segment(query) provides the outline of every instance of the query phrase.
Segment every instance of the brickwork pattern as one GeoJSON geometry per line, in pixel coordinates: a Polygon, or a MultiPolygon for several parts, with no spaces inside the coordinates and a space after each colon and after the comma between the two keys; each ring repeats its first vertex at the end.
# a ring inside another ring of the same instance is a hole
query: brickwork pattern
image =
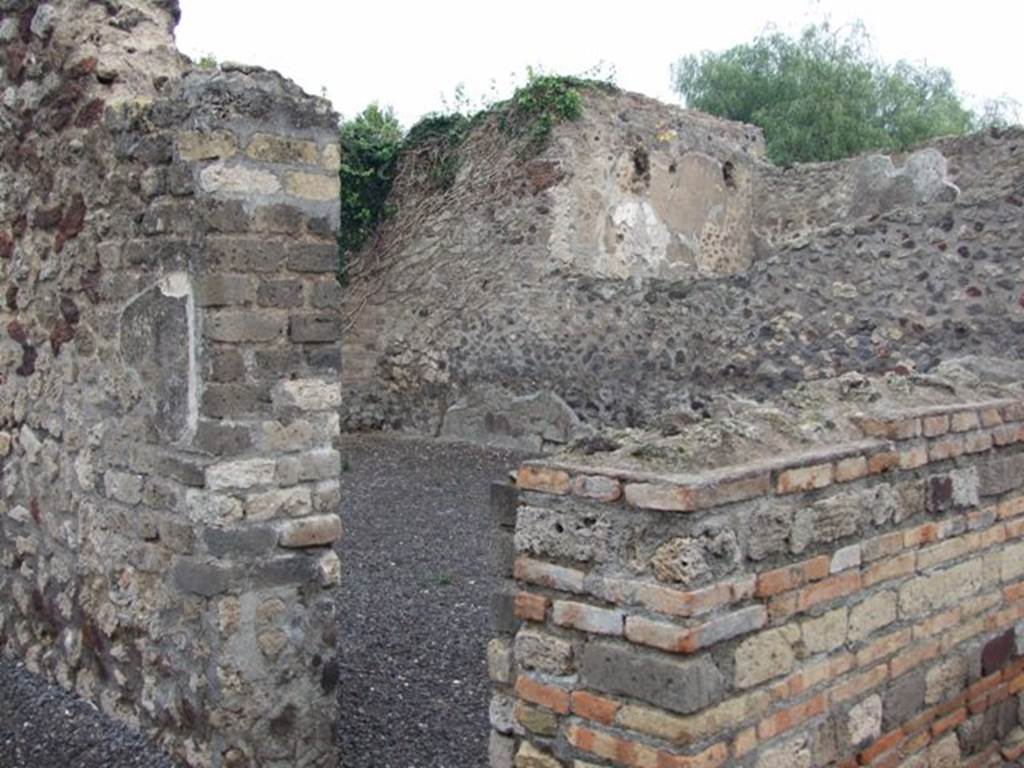
{"type": "Polygon", "coordinates": [[[188,72],[174,54],[161,59],[152,51],[172,47],[173,3],[8,3],[0,5],[4,102],[0,110],[0,254],[5,286],[0,393],[0,595],[0,648],[145,732],[177,756],[196,766],[336,765],[334,688],[339,675],[329,592],[341,572],[331,545],[338,538],[340,369],[336,233],[338,218],[336,118],[325,105],[275,74],[243,67],[188,72]],[[154,59],[174,65],[155,72],[154,59]]]}
{"type": "Polygon", "coordinates": [[[515,531],[502,547],[509,586],[495,604],[498,635],[488,650],[495,687],[491,763],[496,768],[622,766],[641,768],[741,766],[989,766],[1017,761],[1024,750],[1020,721],[1024,668],[1024,402],[995,400],[859,418],[865,440],[696,475],[657,475],[569,462],[535,461],[520,467],[516,484],[496,490],[501,527],[515,531]],[[567,550],[565,536],[579,536],[576,522],[586,527],[586,540],[567,550]]]}

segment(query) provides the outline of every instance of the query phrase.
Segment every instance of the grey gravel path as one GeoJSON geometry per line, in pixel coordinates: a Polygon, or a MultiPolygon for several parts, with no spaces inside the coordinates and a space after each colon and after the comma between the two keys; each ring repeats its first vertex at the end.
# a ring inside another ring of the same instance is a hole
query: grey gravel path
{"type": "MultiPolygon", "coordinates": [[[[489,604],[496,582],[489,560],[489,484],[505,478],[523,456],[473,447],[377,435],[345,436],[342,514],[345,526],[339,549],[343,563],[343,581],[338,596],[342,663],[340,736],[343,768],[483,768],[486,764],[489,692],[484,649],[490,636],[489,604]]],[[[0,658],[0,768],[176,768],[173,761],[136,733],[106,717],[88,703],[32,675],[15,661],[0,658]]]]}
{"type": "Polygon", "coordinates": [[[342,664],[340,737],[345,768],[483,768],[487,763],[489,683],[486,675],[485,648],[490,635],[489,599],[497,584],[490,565],[489,488],[491,481],[504,479],[520,458],[513,454],[460,445],[378,436],[346,436],[342,450],[349,469],[342,476],[343,533],[340,550],[344,568],[339,604],[342,664]]]}
{"type": "Polygon", "coordinates": [[[55,686],[50,686],[24,669],[21,665],[8,659],[0,659],[0,768],[175,768],[175,763],[137,733],[109,719],[89,704],[55,686]]]}

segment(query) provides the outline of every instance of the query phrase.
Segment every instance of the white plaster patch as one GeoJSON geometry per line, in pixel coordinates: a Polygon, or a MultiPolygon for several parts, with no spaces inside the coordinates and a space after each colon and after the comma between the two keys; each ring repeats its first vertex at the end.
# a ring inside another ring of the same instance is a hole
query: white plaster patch
{"type": "Polygon", "coordinates": [[[190,288],[189,278],[186,272],[174,272],[168,274],[161,278],[159,285],[160,290],[162,294],[169,297],[180,298],[188,295],[190,288]]]}
{"type": "Polygon", "coordinates": [[[200,174],[200,185],[204,191],[229,196],[271,195],[281,191],[281,183],[275,175],[266,171],[240,166],[229,166],[223,163],[217,163],[204,169],[200,174]]]}

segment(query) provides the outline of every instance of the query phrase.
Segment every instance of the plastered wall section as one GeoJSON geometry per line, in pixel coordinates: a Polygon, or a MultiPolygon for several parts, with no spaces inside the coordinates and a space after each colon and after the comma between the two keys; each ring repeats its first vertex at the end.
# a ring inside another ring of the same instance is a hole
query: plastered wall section
{"type": "MultiPolygon", "coordinates": [[[[0,649],[146,733],[179,758],[195,766],[305,766],[338,764],[331,730],[335,717],[334,613],[327,590],[339,580],[338,559],[330,547],[340,534],[336,411],[340,401],[335,232],[338,221],[336,121],[330,110],[272,72],[240,68],[154,76],[145,95],[125,95],[131,67],[102,49],[86,55],[76,41],[99,39],[118,24],[142,23],[117,4],[83,6],[79,15],[32,3],[2,4],[4,106],[0,110],[0,267],[4,277],[0,394],[0,649]],[[97,23],[94,36],[75,26],[84,20],[97,23]]],[[[170,40],[170,17],[165,5],[142,8],[160,18],[170,40]]]]}
{"type": "Polygon", "coordinates": [[[495,558],[510,581],[494,603],[499,636],[488,647],[493,681],[491,765],[497,768],[624,766],[631,768],[714,768],[718,766],[982,766],[1016,764],[1024,750],[1020,725],[1024,682],[1024,458],[1024,403],[1003,399],[864,417],[864,440],[693,475],[623,472],[594,463],[536,461],[521,466],[516,485],[494,487],[495,558]]]}

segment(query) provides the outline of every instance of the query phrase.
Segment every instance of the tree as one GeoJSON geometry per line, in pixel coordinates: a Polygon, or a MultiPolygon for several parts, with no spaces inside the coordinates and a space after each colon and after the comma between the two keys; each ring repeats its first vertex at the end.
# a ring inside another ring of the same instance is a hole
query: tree
{"type": "Polygon", "coordinates": [[[797,38],[769,29],[750,43],[733,47],[721,53],[706,52],[684,57],[673,66],[673,85],[687,105],[723,117],[758,125],[764,130],[768,156],[777,163],[835,160],[872,149],[901,150],[936,136],[965,133],[979,126],[980,119],[962,103],[948,70],[903,62],[887,66],[874,56],[866,30],[861,23],[836,31],[825,23],[808,27],[797,38]]]}
{"type": "Polygon", "coordinates": [[[374,102],[368,106],[356,117],[342,122],[340,130],[341,163],[340,170],[341,194],[341,226],[340,247],[343,261],[363,244],[384,213],[386,200],[392,184],[395,162],[403,140],[403,131],[391,108],[382,108],[374,102]]]}

